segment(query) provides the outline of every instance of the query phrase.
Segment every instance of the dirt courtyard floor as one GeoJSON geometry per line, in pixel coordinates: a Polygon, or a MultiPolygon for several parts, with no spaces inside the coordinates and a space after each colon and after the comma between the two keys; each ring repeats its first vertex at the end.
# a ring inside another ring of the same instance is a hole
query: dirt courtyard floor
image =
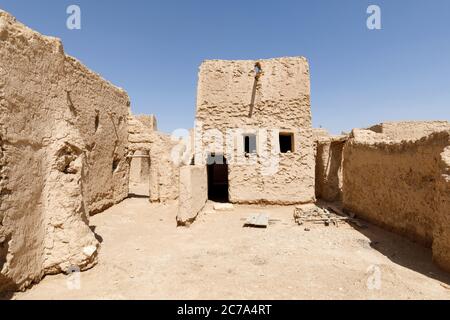
{"type": "Polygon", "coordinates": [[[270,207],[236,206],[233,212],[203,213],[190,228],[176,228],[176,202],[168,205],[151,204],[144,197],[134,197],[92,218],[91,223],[102,242],[98,265],[86,272],[80,274],[80,289],[68,289],[66,275],[49,276],[25,293],[17,293],[12,299],[450,299],[450,276],[442,272],[432,264],[430,250],[371,225],[364,229],[358,230],[345,223],[338,226],[309,225],[310,231],[305,231],[305,226],[295,225],[293,217],[293,207],[270,207]],[[244,220],[250,213],[267,212],[274,221],[265,229],[243,228],[244,220]]]}

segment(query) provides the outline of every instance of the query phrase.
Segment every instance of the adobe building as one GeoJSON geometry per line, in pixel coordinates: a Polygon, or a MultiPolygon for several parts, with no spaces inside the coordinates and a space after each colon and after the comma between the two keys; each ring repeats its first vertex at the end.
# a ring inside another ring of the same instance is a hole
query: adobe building
{"type": "Polygon", "coordinates": [[[310,78],[308,61],[303,57],[294,57],[252,61],[235,61],[213,60],[203,62],[200,68],[197,98],[195,138],[195,165],[206,164],[208,175],[208,199],[235,203],[254,203],[287,204],[309,203],[315,201],[314,182],[315,161],[314,156],[310,104],[310,78]]]}

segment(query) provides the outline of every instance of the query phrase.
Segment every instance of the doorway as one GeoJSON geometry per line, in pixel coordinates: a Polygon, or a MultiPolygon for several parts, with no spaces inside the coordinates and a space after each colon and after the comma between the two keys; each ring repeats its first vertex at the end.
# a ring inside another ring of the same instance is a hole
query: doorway
{"type": "Polygon", "coordinates": [[[148,198],[149,196],[150,170],[150,158],[149,151],[145,150],[139,150],[134,152],[134,154],[130,156],[131,160],[130,162],[129,181],[129,197],[148,198]]]}
{"type": "Polygon", "coordinates": [[[210,154],[208,157],[207,173],[208,179],[208,199],[216,202],[220,202],[225,203],[229,202],[229,195],[228,191],[229,187],[228,174],[228,166],[227,161],[223,154],[210,154]]]}

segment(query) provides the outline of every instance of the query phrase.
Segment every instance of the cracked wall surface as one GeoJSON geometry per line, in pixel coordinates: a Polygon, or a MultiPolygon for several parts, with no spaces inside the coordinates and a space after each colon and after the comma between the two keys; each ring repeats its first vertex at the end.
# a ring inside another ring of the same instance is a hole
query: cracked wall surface
{"type": "Polygon", "coordinates": [[[266,203],[283,204],[314,202],[314,176],[315,164],[311,123],[310,100],[310,85],[309,66],[305,58],[300,57],[250,61],[235,61],[213,60],[203,62],[200,68],[197,98],[196,123],[196,135],[195,164],[205,163],[208,153],[225,153],[229,166],[229,201],[236,203],[266,203]],[[258,154],[245,157],[243,147],[243,133],[251,133],[257,136],[258,154]],[[280,153],[278,131],[294,134],[294,150],[290,153],[280,153]],[[227,131],[230,129],[243,130],[227,139],[227,131]],[[213,137],[216,131],[223,136],[223,142],[213,137]],[[256,66],[262,71],[260,74],[256,66]]]}
{"type": "Polygon", "coordinates": [[[6,12],[0,12],[0,219],[0,290],[23,289],[40,280],[44,275],[67,271],[70,266],[83,270],[95,265],[99,244],[89,226],[89,216],[117,203],[128,196],[127,123],[130,103],[126,92],[112,85],[71,57],[65,55],[61,41],[55,38],[43,36],[18,22],[6,12]]]}

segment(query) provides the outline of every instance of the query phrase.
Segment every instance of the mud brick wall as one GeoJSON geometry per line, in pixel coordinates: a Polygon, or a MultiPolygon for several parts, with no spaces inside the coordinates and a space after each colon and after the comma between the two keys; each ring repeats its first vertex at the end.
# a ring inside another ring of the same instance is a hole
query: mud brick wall
{"type": "Polygon", "coordinates": [[[61,41],[55,38],[43,36],[18,22],[6,12],[0,12],[0,139],[1,143],[0,172],[0,290],[13,289],[22,289],[41,279],[43,275],[62,272],[73,266],[86,270],[96,263],[98,243],[88,224],[90,214],[97,213],[127,197],[128,192],[127,131],[127,119],[130,103],[126,92],[112,85],[71,57],[65,55],[61,41]]]}
{"type": "Polygon", "coordinates": [[[200,66],[197,100],[196,120],[197,124],[196,137],[202,146],[195,149],[196,164],[204,162],[209,153],[224,153],[228,164],[229,198],[232,203],[263,203],[282,204],[305,203],[314,201],[314,175],[315,165],[311,122],[310,99],[310,79],[308,62],[302,57],[295,57],[253,61],[232,61],[214,60],[206,61],[200,66]],[[247,158],[244,154],[242,133],[254,133],[257,137],[258,153],[247,158]],[[294,147],[291,153],[280,153],[279,138],[277,131],[291,133],[294,138],[294,147]],[[209,133],[218,131],[226,142],[211,141],[209,133]],[[244,131],[227,138],[228,129],[236,129],[244,131]],[[259,74],[256,65],[261,70],[259,74]]]}
{"type": "Polygon", "coordinates": [[[348,142],[344,149],[344,167],[343,204],[345,209],[379,225],[433,248],[433,256],[435,261],[445,269],[450,270],[449,248],[450,244],[449,201],[450,197],[449,186],[449,162],[450,131],[435,133],[421,139],[412,141],[393,141],[384,135],[365,130],[354,130],[352,138],[348,142]]]}

